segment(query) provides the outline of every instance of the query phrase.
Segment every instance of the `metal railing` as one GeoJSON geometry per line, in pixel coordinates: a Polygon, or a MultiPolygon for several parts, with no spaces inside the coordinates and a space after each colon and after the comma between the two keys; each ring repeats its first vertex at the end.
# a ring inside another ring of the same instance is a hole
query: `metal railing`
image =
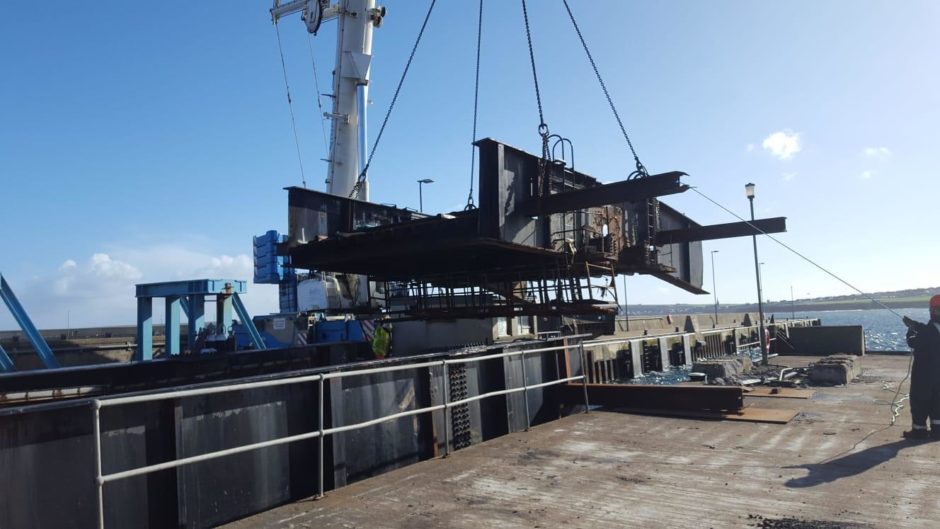
{"type": "Polygon", "coordinates": [[[318,498],[324,495],[324,438],[329,435],[360,429],[401,418],[444,410],[444,458],[449,454],[450,435],[447,425],[449,408],[488,398],[522,392],[524,397],[526,426],[527,431],[531,421],[528,400],[528,390],[582,380],[586,413],[589,408],[585,371],[584,343],[579,339],[577,343],[551,347],[518,350],[467,358],[454,358],[410,364],[310,375],[281,379],[113,398],[91,400],[93,412],[93,430],[96,472],[98,528],[104,529],[104,484],[123,479],[260,449],[310,439],[318,439],[318,498]],[[305,383],[318,382],[319,399],[318,430],[253,443],[106,474],[102,470],[101,421],[100,417],[102,408],[132,404],[305,383]],[[326,428],[324,424],[324,381],[349,377],[427,368],[442,367],[441,392],[443,403],[387,415],[354,424],[326,428]],[[453,401],[449,400],[447,388],[450,365],[465,364],[521,356],[522,386],[493,391],[453,401]],[[576,347],[582,369],[582,375],[563,377],[556,358],[556,367],[559,378],[529,385],[526,376],[525,355],[566,351],[576,347]]]}

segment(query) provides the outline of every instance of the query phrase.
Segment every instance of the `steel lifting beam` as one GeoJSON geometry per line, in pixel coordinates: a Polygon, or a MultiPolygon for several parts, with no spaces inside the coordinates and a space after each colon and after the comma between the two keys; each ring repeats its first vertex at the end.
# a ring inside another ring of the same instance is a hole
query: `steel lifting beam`
{"type": "Polygon", "coordinates": [[[664,230],[657,232],[657,243],[662,245],[680,243],[757,235],[768,233],[780,233],[786,231],[786,217],[773,217],[775,218],[758,219],[752,222],[740,222],[700,226],[683,229],[664,230]]]}
{"type": "Polygon", "coordinates": [[[645,177],[548,195],[540,198],[534,198],[525,205],[526,214],[539,215],[559,213],[588,208],[643,200],[673,194],[681,193],[687,190],[688,186],[681,183],[680,178],[687,174],[677,171],[645,177]]]}
{"type": "MultiPolygon", "coordinates": [[[[0,273],[0,296],[3,300],[43,363],[45,367],[50,369],[60,367],[52,351],[40,333],[34,325],[3,276],[0,273]]],[[[6,358],[0,361],[0,369],[7,371],[16,370],[6,353],[2,352],[1,356],[6,358]]]]}
{"type": "MultiPolygon", "coordinates": [[[[740,387],[635,385],[617,384],[586,384],[589,403],[615,408],[623,408],[653,410],[688,411],[710,411],[733,412],[743,408],[743,391],[740,387]]],[[[581,384],[568,384],[564,389],[562,398],[565,402],[576,404],[583,402],[583,388],[581,384]]]]}

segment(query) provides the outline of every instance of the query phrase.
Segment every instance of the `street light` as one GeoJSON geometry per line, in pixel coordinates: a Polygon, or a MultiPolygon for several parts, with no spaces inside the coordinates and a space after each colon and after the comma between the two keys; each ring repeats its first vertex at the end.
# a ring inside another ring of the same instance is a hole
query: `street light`
{"type": "Polygon", "coordinates": [[[794,297],[793,291],[793,287],[791,284],[790,288],[791,294],[791,319],[795,319],[794,297]]]}
{"type": "Polygon", "coordinates": [[[427,178],[417,180],[419,187],[419,212],[423,212],[423,203],[422,184],[429,184],[434,182],[431,178],[427,178]]]}
{"type": "Polygon", "coordinates": [[[715,278],[715,267],[714,260],[715,254],[719,252],[718,250],[711,250],[711,263],[713,279],[714,310],[715,312],[715,328],[718,324],[718,305],[717,288],[715,278]]]}
{"type": "MultiPolygon", "coordinates": [[[[768,362],[768,354],[765,342],[764,327],[764,317],[762,305],[762,293],[760,267],[758,256],[756,237],[756,231],[752,235],[758,299],[759,321],[759,340],[761,352],[762,364],[767,366],[768,362]]],[[[755,195],[755,184],[749,182],[745,187],[750,206],[751,222],[751,228],[755,229],[753,225],[755,220],[753,203],[755,195]]]]}

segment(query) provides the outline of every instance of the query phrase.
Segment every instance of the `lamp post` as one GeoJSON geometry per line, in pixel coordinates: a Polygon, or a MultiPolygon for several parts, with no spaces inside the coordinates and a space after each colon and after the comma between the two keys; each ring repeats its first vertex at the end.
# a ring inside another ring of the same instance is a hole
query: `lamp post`
{"type": "Polygon", "coordinates": [[[714,258],[716,253],[718,253],[718,250],[711,250],[711,264],[713,280],[714,309],[715,315],[714,326],[717,327],[718,323],[718,305],[717,288],[715,278],[715,267],[714,258]]]}
{"type": "MultiPolygon", "coordinates": [[[[768,354],[765,342],[764,327],[764,318],[762,304],[762,292],[760,268],[756,238],[756,232],[752,236],[753,244],[756,279],[757,285],[759,320],[759,339],[762,363],[764,365],[768,365],[768,354]]],[[[755,184],[749,182],[745,187],[750,206],[751,222],[752,230],[755,219],[753,202],[755,195],[755,184]]]]}
{"type": "Polygon", "coordinates": [[[422,184],[429,184],[434,182],[431,178],[427,178],[417,180],[419,187],[419,212],[423,212],[423,199],[422,184]]]}
{"type": "Polygon", "coordinates": [[[795,319],[794,297],[793,291],[793,287],[791,284],[790,288],[791,294],[791,319],[795,319]]]}

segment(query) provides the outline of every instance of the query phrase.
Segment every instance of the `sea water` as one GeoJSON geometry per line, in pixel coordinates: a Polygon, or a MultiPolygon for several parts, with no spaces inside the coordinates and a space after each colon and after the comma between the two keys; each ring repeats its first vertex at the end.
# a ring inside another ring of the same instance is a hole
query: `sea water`
{"type": "MultiPolygon", "coordinates": [[[[896,314],[886,309],[860,310],[845,310],[806,312],[796,311],[795,318],[817,318],[821,320],[822,325],[862,325],[865,333],[866,350],[877,351],[887,350],[894,351],[909,351],[905,338],[906,328],[897,314],[909,317],[917,321],[926,322],[929,318],[928,309],[893,309],[896,314]]],[[[779,319],[791,317],[789,312],[775,313],[775,317],[779,319]]]]}

